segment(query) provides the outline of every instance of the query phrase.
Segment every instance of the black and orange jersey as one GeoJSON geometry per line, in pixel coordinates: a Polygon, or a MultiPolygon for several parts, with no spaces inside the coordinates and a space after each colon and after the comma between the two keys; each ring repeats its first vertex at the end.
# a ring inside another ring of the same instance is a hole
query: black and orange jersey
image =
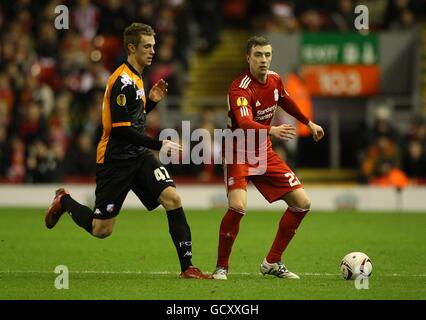
{"type": "Polygon", "coordinates": [[[109,77],[104,95],[102,109],[102,119],[103,133],[97,148],[97,164],[101,164],[119,160],[126,160],[136,158],[149,150],[145,147],[141,146],[137,146],[125,140],[115,138],[111,133],[112,129],[118,127],[131,127],[140,133],[144,134],[146,122],[146,99],[143,81],[139,73],[127,62],[116,69],[114,73],[109,77]]]}

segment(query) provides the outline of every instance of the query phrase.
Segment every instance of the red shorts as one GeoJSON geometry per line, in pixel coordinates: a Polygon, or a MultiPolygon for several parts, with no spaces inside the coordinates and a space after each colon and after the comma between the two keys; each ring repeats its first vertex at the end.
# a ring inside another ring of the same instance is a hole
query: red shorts
{"type": "Polygon", "coordinates": [[[289,192],[302,187],[301,183],[285,162],[284,163],[275,152],[269,152],[268,155],[266,172],[261,175],[244,175],[246,164],[229,164],[225,165],[224,175],[227,192],[237,189],[242,189],[246,190],[247,184],[250,180],[254,184],[267,201],[271,203],[282,198],[282,196],[289,192]]]}

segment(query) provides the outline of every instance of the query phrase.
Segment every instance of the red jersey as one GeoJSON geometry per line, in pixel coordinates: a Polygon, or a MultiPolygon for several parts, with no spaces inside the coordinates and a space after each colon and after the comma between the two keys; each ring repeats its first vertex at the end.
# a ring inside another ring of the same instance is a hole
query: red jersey
{"type": "Polygon", "coordinates": [[[274,114],[280,97],[283,93],[284,88],[280,77],[276,72],[269,71],[265,85],[261,83],[247,70],[233,81],[228,92],[228,104],[229,110],[228,115],[229,117],[228,128],[233,129],[241,128],[244,129],[248,128],[245,122],[253,120],[262,125],[253,128],[265,129],[269,132],[271,120],[274,114]]]}
{"type": "Polygon", "coordinates": [[[302,186],[296,176],[272,149],[272,145],[269,135],[271,121],[278,106],[301,122],[306,124],[310,121],[304,116],[285,90],[280,76],[272,70],[268,72],[266,83],[262,84],[247,70],[233,81],[228,93],[228,127],[234,132],[242,128],[249,141],[248,129],[254,129],[256,133],[255,151],[246,146],[245,150],[233,140],[233,156],[231,160],[225,155],[226,165],[224,169],[225,179],[228,192],[235,189],[246,189],[247,182],[251,180],[268,201],[272,202],[281,198],[284,194],[302,186]],[[245,156],[245,162],[236,162],[235,155],[240,156],[243,152],[245,156]],[[266,136],[265,142],[257,139],[263,135],[259,131],[263,129],[266,136]],[[254,158],[257,162],[250,162],[250,153],[254,153],[254,158]]]}
{"type": "Polygon", "coordinates": [[[259,82],[248,69],[233,81],[228,92],[228,118],[229,116],[228,128],[233,129],[239,128],[246,129],[250,128],[257,129],[267,129],[269,134],[270,124],[275,112],[276,107],[279,106],[302,123],[306,124],[310,121],[304,116],[285,90],[282,80],[279,74],[273,71],[268,71],[267,80],[265,84],[259,82]]]}
{"type": "MultiPolygon", "coordinates": [[[[261,83],[247,70],[231,83],[228,94],[228,128],[235,132],[239,129],[243,129],[245,136],[249,139],[248,129],[254,129],[256,141],[254,152],[247,148],[248,141],[246,141],[246,149],[242,150],[242,146],[233,141],[233,158],[229,161],[229,157],[225,156],[226,165],[224,169],[226,187],[228,192],[235,189],[246,189],[247,184],[250,180],[270,203],[279,199],[285,194],[302,186],[296,175],[290,169],[272,149],[272,144],[269,135],[271,121],[278,106],[304,124],[308,124],[309,120],[304,116],[285,90],[280,76],[275,72],[269,71],[265,83],[261,83]],[[235,156],[239,157],[243,152],[245,157],[243,162],[236,161],[235,156]],[[265,140],[256,140],[263,135],[261,134],[263,128],[265,140]],[[253,153],[253,158],[258,162],[250,162],[250,156],[253,153]]],[[[226,144],[225,149],[229,146],[226,144]]]]}
{"type": "Polygon", "coordinates": [[[278,106],[301,122],[306,124],[310,121],[304,116],[285,90],[280,75],[273,71],[268,71],[266,83],[260,83],[250,72],[248,68],[246,71],[233,81],[228,92],[228,127],[232,130],[240,128],[244,130],[251,129],[255,129],[257,133],[262,129],[266,130],[267,134],[267,146],[268,152],[272,147],[271,141],[269,136],[270,124],[273,117],[278,106]]]}

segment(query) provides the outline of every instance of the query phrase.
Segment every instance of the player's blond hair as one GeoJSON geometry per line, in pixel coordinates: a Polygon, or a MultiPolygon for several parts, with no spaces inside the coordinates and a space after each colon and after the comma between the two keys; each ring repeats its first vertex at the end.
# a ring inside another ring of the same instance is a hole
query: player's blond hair
{"type": "Polygon", "coordinates": [[[264,37],[260,36],[254,36],[250,38],[249,38],[247,42],[246,49],[246,54],[249,55],[250,55],[252,47],[257,46],[263,46],[270,45],[270,41],[264,37]]]}
{"type": "Polygon", "coordinates": [[[125,28],[124,33],[123,39],[125,50],[129,55],[128,44],[132,44],[136,47],[138,45],[141,39],[141,35],[152,36],[156,36],[155,32],[151,26],[141,23],[132,23],[132,24],[125,28]]]}

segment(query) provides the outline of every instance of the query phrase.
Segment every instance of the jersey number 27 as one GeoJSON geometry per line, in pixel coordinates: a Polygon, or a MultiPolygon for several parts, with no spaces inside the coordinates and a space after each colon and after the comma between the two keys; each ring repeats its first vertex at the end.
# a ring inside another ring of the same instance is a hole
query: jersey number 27
{"type": "Polygon", "coordinates": [[[288,172],[283,175],[289,179],[290,188],[291,187],[301,184],[300,183],[300,182],[296,176],[293,172],[288,172]]]}

